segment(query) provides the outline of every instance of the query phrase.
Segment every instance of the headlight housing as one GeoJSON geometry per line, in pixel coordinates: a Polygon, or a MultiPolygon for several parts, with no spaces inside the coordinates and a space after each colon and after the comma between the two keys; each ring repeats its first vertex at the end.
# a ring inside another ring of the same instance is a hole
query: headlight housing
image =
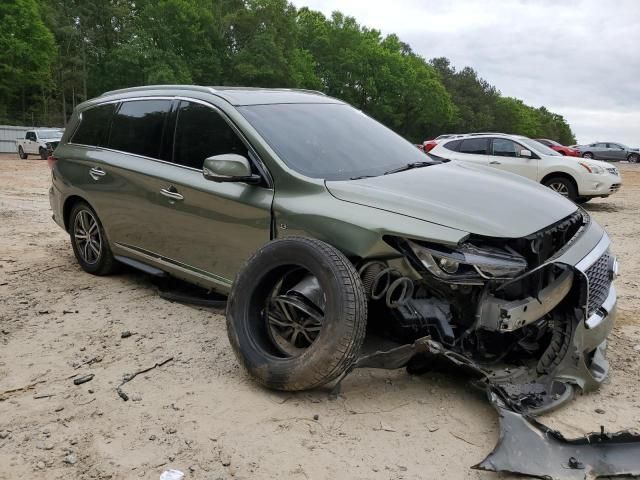
{"type": "Polygon", "coordinates": [[[407,244],[415,256],[427,270],[437,278],[451,283],[466,284],[482,284],[489,280],[503,280],[515,278],[527,269],[527,260],[513,250],[507,250],[494,247],[485,247],[481,248],[468,243],[454,249],[450,249],[444,246],[432,245],[427,246],[408,239],[407,244]]]}
{"type": "Polygon", "coordinates": [[[605,169],[598,165],[594,164],[590,162],[584,162],[580,161],[579,164],[590,173],[595,174],[601,174],[605,173],[605,169]]]}

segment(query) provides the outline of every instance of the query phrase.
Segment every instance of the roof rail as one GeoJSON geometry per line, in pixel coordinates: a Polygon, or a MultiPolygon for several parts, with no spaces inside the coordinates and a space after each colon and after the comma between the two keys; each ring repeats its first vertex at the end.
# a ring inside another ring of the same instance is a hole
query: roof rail
{"type": "Polygon", "coordinates": [[[192,90],[204,92],[211,92],[211,87],[207,87],[195,85],[148,85],[142,86],[131,87],[113,90],[105,92],[99,96],[101,97],[116,94],[132,92],[152,90],[164,90],[177,89],[192,90]]]}

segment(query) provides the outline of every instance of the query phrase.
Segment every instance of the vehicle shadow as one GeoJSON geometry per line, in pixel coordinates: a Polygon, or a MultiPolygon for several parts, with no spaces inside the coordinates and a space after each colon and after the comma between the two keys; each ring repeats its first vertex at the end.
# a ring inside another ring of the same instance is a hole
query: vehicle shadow
{"type": "Polygon", "coordinates": [[[592,203],[588,204],[585,204],[581,206],[589,212],[610,212],[608,213],[619,212],[625,210],[624,206],[614,203],[592,203]]]}

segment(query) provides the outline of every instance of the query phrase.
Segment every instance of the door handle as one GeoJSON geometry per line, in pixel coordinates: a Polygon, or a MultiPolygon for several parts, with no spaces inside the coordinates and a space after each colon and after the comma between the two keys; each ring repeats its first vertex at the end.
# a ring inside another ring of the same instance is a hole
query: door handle
{"type": "Polygon", "coordinates": [[[89,173],[92,178],[97,181],[98,180],[106,175],[106,172],[99,167],[94,167],[90,169],[89,173]]]}
{"type": "Polygon", "coordinates": [[[173,200],[177,200],[179,201],[183,200],[184,196],[177,192],[176,188],[172,186],[167,189],[164,189],[164,188],[160,190],[161,195],[162,195],[173,200]]]}
{"type": "Polygon", "coordinates": [[[491,161],[490,160],[489,165],[501,165],[501,162],[497,161],[493,160],[495,161],[491,161]]]}

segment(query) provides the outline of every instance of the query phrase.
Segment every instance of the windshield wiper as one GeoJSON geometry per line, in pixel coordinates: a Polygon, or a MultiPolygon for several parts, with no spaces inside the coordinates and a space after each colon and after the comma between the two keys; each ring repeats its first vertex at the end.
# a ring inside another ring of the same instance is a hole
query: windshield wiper
{"type": "Polygon", "coordinates": [[[350,177],[350,180],[357,180],[367,178],[371,178],[377,176],[375,175],[362,175],[358,176],[350,177]]]}
{"type": "Polygon", "coordinates": [[[386,175],[400,172],[413,169],[418,168],[429,166],[435,164],[435,162],[420,161],[418,162],[414,162],[406,164],[404,166],[384,172],[384,175],[386,175]]]}

